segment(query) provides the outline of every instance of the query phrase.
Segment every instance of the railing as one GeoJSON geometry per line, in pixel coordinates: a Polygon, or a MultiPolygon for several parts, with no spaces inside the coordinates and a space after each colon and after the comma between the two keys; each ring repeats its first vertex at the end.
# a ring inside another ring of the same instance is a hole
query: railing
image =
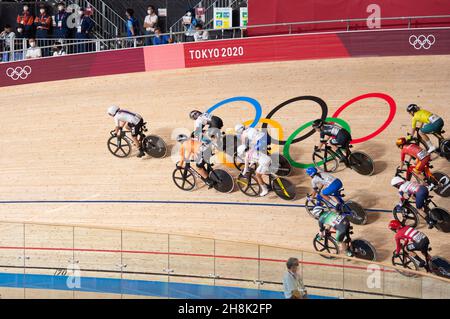
{"type": "Polygon", "coordinates": [[[399,274],[393,266],[330,255],[336,259],[327,259],[314,252],[271,246],[181,235],[151,233],[129,230],[103,229],[85,226],[75,226],[11,223],[1,222],[0,227],[0,298],[85,298],[88,294],[92,297],[123,297],[128,295],[167,298],[282,298],[282,278],[286,269],[285,262],[290,257],[297,257],[300,262],[299,272],[311,296],[342,298],[450,298],[450,280],[419,272],[407,271],[410,277],[399,274]]]}
{"type": "MultiPolygon", "coordinates": [[[[149,44],[156,35],[147,35],[145,36],[116,38],[110,39],[98,39],[86,40],[64,39],[64,45],[66,54],[72,54],[90,52],[98,52],[102,51],[144,46],[149,44]]],[[[298,33],[307,33],[295,30],[297,26],[317,24],[338,23],[342,23],[342,32],[348,32],[352,31],[350,26],[352,22],[357,22],[366,21],[367,19],[345,19],[341,20],[334,20],[273,24],[269,24],[249,26],[245,28],[238,27],[216,30],[212,29],[206,30],[209,34],[209,40],[236,38],[240,38],[244,37],[248,29],[260,29],[276,27],[278,32],[283,32],[291,34],[298,33]]],[[[0,58],[3,57],[3,62],[7,62],[19,60],[25,55],[27,44],[25,39],[15,40],[13,47],[9,50],[1,50],[2,42],[0,39],[0,58]]],[[[390,20],[403,21],[405,29],[411,29],[412,25],[411,21],[416,20],[444,19],[450,24],[450,15],[438,15],[434,16],[391,17],[379,19],[390,21],[390,20]]],[[[58,39],[38,39],[37,41],[43,52],[49,53],[58,39]]],[[[188,41],[184,31],[162,34],[162,36],[166,36],[176,43],[184,42],[188,41]]],[[[371,30],[357,30],[360,31],[373,31],[371,30]]],[[[43,56],[48,56],[51,54],[43,54],[43,56]]],[[[320,34],[326,32],[316,32],[320,34]]],[[[340,31],[331,31],[335,33],[340,31]]]]}

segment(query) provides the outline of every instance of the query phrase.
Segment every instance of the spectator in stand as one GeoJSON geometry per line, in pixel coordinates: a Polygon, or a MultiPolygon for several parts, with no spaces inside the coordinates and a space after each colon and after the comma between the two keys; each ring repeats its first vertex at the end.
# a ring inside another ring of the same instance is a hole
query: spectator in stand
{"type": "Polygon", "coordinates": [[[58,3],[58,10],[57,15],[56,13],[53,20],[54,32],[54,38],[59,39],[67,39],[68,37],[69,31],[68,22],[69,14],[66,12],[65,7],[63,2],[59,2],[61,3],[58,3]]]}
{"type": "Polygon", "coordinates": [[[25,54],[24,50],[25,52],[26,44],[24,47],[24,39],[26,39],[25,35],[24,34],[24,26],[22,25],[18,25],[16,31],[15,44],[15,48],[14,60],[17,61],[23,60],[25,54]]]}
{"type": "Polygon", "coordinates": [[[297,258],[290,257],[286,264],[287,270],[283,278],[283,282],[284,294],[286,299],[306,299],[307,295],[306,289],[301,278],[298,273],[299,261],[297,258]]]}
{"type": "MultiPolygon", "coordinates": [[[[126,23],[127,37],[132,38],[132,37],[136,37],[140,35],[140,30],[139,25],[137,20],[134,16],[134,10],[130,8],[129,7],[126,11],[126,15],[127,19],[126,23]]],[[[127,47],[133,47],[134,45],[134,39],[129,39],[127,42],[127,47]]]]}
{"type": "Polygon", "coordinates": [[[53,56],[62,56],[66,55],[66,53],[64,49],[63,44],[60,42],[56,42],[54,47],[53,48],[53,56]]]}
{"type": "Polygon", "coordinates": [[[30,38],[29,40],[29,44],[30,46],[27,51],[26,54],[26,59],[33,59],[40,58],[42,57],[42,53],[41,48],[38,47],[35,39],[34,38],[30,38]]]}
{"type": "Polygon", "coordinates": [[[33,31],[34,19],[33,15],[29,12],[29,6],[25,3],[23,7],[23,12],[17,16],[17,24],[19,25],[23,25],[24,27],[24,34],[26,38],[32,37],[33,35],[33,31]]]}
{"type": "Polygon", "coordinates": [[[155,29],[157,28],[158,24],[158,15],[156,14],[156,10],[154,6],[150,5],[148,8],[147,12],[148,14],[145,18],[144,23],[145,35],[149,36],[145,38],[145,45],[147,46],[151,44],[152,43],[152,39],[151,35],[155,35],[155,29]]]}
{"type": "Polygon", "coordinates": [[[5,52],[1,58],[3,63],[4,62],[12,61],[12,52],[6,52],[15,49],[14,46],[15,34],[12,30],[11,26],[9,25],[5,25],[4,31],[0,33],[0,40],[4,40],[4,50],[5,52]]]}
{"type": "Polygon", "coordinates": [[[203,30],[203,26],[201,24],[197,24],[196,29],[196,33],[195,31],[194,38],[195,42],[205,41],[209,39],[209,35],[208,31],[203,30]]]}
{"type": "Polygon", "coordinates": [[[183,22],[185,30],[185,42],[190,42],[194,41],[194,35],[196,31],[195,28],[198,23],[197,19],[195,17],[195,10],[193,9],[189,9],[183,17],[183,22]]]}
{"type": "Polygon", "coordinates": [[[165,35],[161,35],[161,31],[159,27],[158,26],[155,30],[155,35],[152,40],[152,44],[154,45],[158,45],[167,44],[169,43],[169,36],[165,35]]]}
{"type": "MultiPolygon", "coordinates": [[[[49,32],[51,25],[51,18],[47,13],[46,9],[45,4],[41,4],[40,7],[40,15],[35,18],[34,23],[36,30],[36,38],[39,46],[50,46],[50,44],[47,39],[49,38],[49,32]]],[[[48,56],[50,51],[48,48],[44,48],[43,51],[43,56],[48,56]]]]}
{"type": "MultiPolygon", "coordinates": [[[[79,18],[77,22],[77,28],[76,39],[79,40],[86,41],[92,38],[92,32],[94,27],[94,23],[90,17],[91,16],[89,16],[85,14],[85,10],[84,8],[80,8],[78,12],[79,18]]],[[[78,53],[82,53],[90,51],[91,44],[87,45],[84,43],[80,43],[82,44],[77,45],[77,49],[76,52],[78,53]]]]}

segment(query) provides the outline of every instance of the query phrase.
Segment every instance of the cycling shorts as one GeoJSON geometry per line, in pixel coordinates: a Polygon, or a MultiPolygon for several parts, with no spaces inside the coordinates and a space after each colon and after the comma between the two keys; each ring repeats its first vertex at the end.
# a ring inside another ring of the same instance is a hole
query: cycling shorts
{"type": "Polygon", "coordinates": [[[322,195],[328,196],[332,195],[335,196],[337,195],[339,190],[343,187],[343,185],[340,179],[335,179],[329,186],[322,190],[322,195]]]}
{"type": "Polygon", "coordinates": [[[341,129],[338,133],[336,137],[335,137],[330,140],[330,144],[337,146],[340,146],[345,148],[349,145],[352,140],[350,133],[344,129],[341,129]]]}
{"type": "Polygon", "coordinates": [[[270,168],[272,161],[271,157],[267,156],[269,155],[261,154],[259,159],[258,160],[258,166],[256,170],[256,173],[261,174],[267,174],[270,172],[270,168]]]}
{"type": "Polygon", "coordinates": [[[131,131],[131,135],[134,137],[135,137],[141,134],[144,123],[144,120],[142,119],[135,125],[131,124],[133,123],[128,123],[129,128],[130,126],[131,131]]]}
{"type": "Polygon", "coordinates": [[[424,170],[428,165],[431,159],[430,155],[425,156],[422,160],[416,159],[416,164],[415,169],[419,172],[423,172],[424,170]]]}
{"type": "Polygon", "coordinates": [[[415,195],[416,208],[421,209],[424,207],[426,199],[428,198],[429,194],[429,193],[428,189],[424,186],[420,186],[419,190],[418,191],[415,195]]]}
{"type": "Polygon", "coordinates": [[[428,252],[429,245],[430,243],[428,238],[427,237],[423,237],[419,242],[413,242],[408,244],[406,248],[407,248],[408,251],[419,251],[424,254],[427,254],[428,252]]]}
{"type": "Polygon", "coordinates": [[[349,234],[350,230],[350,225],[348,221],[349,220],[344,220],[339,224],[335,226],[336,234],[335,238],[338,243],[340,243],[344,241],[344,240],[348,240],[350,238],[349,234]]]}
{"type": "Polygon", "coordinates": [[[420,131],[425,134],[435,133],[439,133],[441,132],[444,125],[444,122],[442,118],[437,119],[434,123],[430,123],[426,124],[422,127],[420,131]]]}

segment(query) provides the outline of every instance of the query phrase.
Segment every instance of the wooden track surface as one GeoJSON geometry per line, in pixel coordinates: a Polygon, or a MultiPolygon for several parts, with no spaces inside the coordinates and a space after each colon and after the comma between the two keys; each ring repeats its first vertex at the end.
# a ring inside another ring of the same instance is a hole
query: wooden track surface
{"type": "MultiPolygon", "coordinates": [[[[170,158],[163,159],[113,158],[105,144],[114,123],[106,114],[106,108],[113,104],[138,112],[148,121],[150,132],[161,136],[173,146],[173,128],[193,129],[187,113],[194,108],[204,110],[224,99],[236,96],[250,96],[261,102],[264,115],[281,102],[297,96],[312,95],[320,97],[328,103],[331,114],[343,103],[361,94],[379,92],[392,96],[398,104],[398,113],[388,129],[371,141],[357,145],[355,149],[367,152],[376,162],[376,176],[364,177],[346,169],[335,174],[344,181],[347,197],[357,201],[367,208],[391,209],[397,201],[396,191],[389,184],[399,160],[399,152],[394,144],[396,138],[404,135],[409,128],[410,117],[403,111],[407,104],[414,103],[424,106],[442,116],[450,124],[448,105],[450,99],[450,56],[428,57],[367,58],[254,64],[122,75],[21,86],[0,89],[0,99],[3,112],[1,122],[3,134],[0,162],[0,201],[98,200],[131,201],[141,200],[287,204],[272,194],[264,198],[250,198],[237,191],[230,194],[221,194],[202,186],[197,190],[187,193],[176,188],[171,179],[174,164],[170,158]]],[[[309,217],[303,208],[153,203],[117,203],[0,204],[0,220],[103,226],[201,236],[278,245],[294,248],[311,249],[311,241],[317,230],[317,222],[309,217]]],[[[352,106],[340,116],[350,123],[354,138],[369,134],[379,127],[387,117],[388,105],[380,100],[370,99],[352,106]]],[[[371,241],[378,251],[381,262],[388,260],[394,247],[393,234],[387,230],[387,224],[393,215],[388,213],[369,213],[369,225],[355,228],[355,237],[361,236],[371,241]]],[[[283,125],[287,136],[303,123],[319,117],[319,109],[314,103],[300,102],[285,108],[273,117],[283,125]]],[[[247,104],[233,103],[220,109],[215,113],[223,118],[226,127],[233,127],[238,122],[251,119],[254,113],[247,104]]],[[[430,237],[434,253],[450,258],[450,243],[447,235],[425,228],[422,221],[421,229],[430,237]]],[[[310,162],[312,147],[318,139],[317,134],[292,148],[293,158],[310,162]]],[[[297,170],[290,179],[298,185],[298,199],[293,204],[303,204],[311,183],[302,170],[297,170]]],[[[434,163],[435,169],[450,173],[448,162],[438,158],[434,163]]],[[[450,200],[436,197],[436,203],[448,209],[450,200]]]]}

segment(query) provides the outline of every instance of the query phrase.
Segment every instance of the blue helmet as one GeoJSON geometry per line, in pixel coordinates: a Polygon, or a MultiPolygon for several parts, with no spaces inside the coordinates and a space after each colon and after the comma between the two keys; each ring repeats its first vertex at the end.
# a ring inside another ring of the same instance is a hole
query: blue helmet
{"type": "Polygon", "coordinates": [[[311,177],[312,177],[318,173],[317,169],[314,167],[310,167],[306,169],[306,174],[311,177]]]}

